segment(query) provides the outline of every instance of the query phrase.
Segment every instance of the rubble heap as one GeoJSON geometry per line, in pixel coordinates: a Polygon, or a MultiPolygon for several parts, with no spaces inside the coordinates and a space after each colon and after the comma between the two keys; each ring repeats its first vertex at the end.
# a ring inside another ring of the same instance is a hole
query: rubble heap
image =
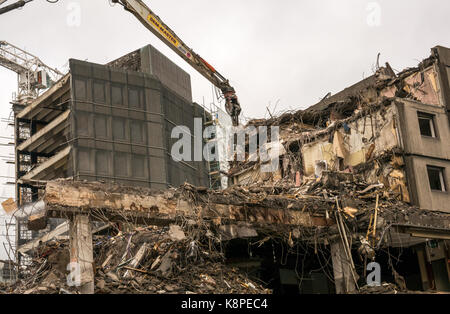
{"type": "Polygon", "coordinates": [[[439,292],[429,291],[417,291],[403,290],[401,289],[396,285],[392,283],[388,283],[384,282],[379,286],[367,286],[361,287],[359,293],[362,294],[368,294],[366,295],[375,294],[440,294],[439,292]]]}
{"type": "MultiPolygon", "coordinates": [[[[199,230],[191,232],[189,237],[177,224],[169,227],[156,227],[138,228],[131,232],[120,234],[114,237],[106,236],[100,236],[94,239],[94,250],[96,293],[103,294],[125,294],[129,293],[138,294],[159,294],[172,293],[182,294],[199,293],[264,294],[272,292],[249,278],[243,273],[224,264],[223,254],[208,243],[208,238],[199,230]]],[[[37,248],[32,263],[24,273],[25,277],[19,280],[16,284],[5,291],[9,293],[42,294],[77,294],[77,287],[68,285],[69,245],[68,241],[53,241],[37,248]]]]}
{"type": "MultiPolygon", "coordinates": [[[[369,185],[362,177],[350,173],[323,171],[321,177],[305,179],[299,187],[294,184],[234,186],[224,191],[211,190],[186,184],[180,188],[159,192],[144,188],[128,187],[107,183],[60,180],[47,183],[45,216],[36,215],[37,219],[54,216],[59,213],[61,218],[82,213],[109,225],[109,235],[93,236],[95,293],[270,293],[264,286],[247,277],[245,273],[227,266],[223,248],[226,241],[236,238],[278,238],[293,248],[298,241],[310,246],[326,245],[346,238],[353,239],[360,255],[372,259],[378,250],[389,244],[391,230],[403,226],[419,228],[431,225],[444,229],[450,228],[450,214],[442,212],[421,210],[397,199],[392,191],[381,184],[369,185]],[[373,214],[378,216],[377,224],[372,224],[373,214]],[[117,230],[118,221],[127,232],[117,230]],[[144,220],[149,222],[147,227],[137,227],[145,225],[144,220]]],[[[29,253],[33,261],[17,284],[3,291],[10,293],[78,293],[78,288],[69,285],[67,279],[67,267],[70,262],[69,241],[54,240],[41,245],[29,253]]],[[[362,289],[361,293],[385,293],[371,289],[362,289]]],[[[386,293],[406,290],[406,286],[398,289],[387,289],[386,293]]]]}

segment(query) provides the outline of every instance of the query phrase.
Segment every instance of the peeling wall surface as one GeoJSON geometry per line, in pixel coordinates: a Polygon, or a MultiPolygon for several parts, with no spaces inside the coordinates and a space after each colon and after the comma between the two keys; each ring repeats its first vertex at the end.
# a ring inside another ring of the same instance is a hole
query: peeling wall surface
{"type": "Polygon", "coordinates": [[[330,170],[344,170],[339,168],[339,158],[343,158],[343,164],[344,168],[351,166],[353,167],[366,162],[373,157],[377,157],[385,152],[398,146],[399,142],[397,136],[396,124],[395,119],[396,109],[391,106],[359,119],[344,126],[333,132],[327,137],[305,145],[301,148],[304,160],[304,168],[306,176],[313,175],[315,170],[315,165],[317,161],[325,160],[330,170]]]}
{"type": "Polygon", "coordinates": [[[405,79],[404,82],[405,84],[403,88],[404,91],[411,94],[414,99],[422,103],[439,106],[443,106],[440,95],[441,89],[439,85],[438,76],[434,66],[432,66],[425,70],[420,72],[415,73],[405,79]]]}

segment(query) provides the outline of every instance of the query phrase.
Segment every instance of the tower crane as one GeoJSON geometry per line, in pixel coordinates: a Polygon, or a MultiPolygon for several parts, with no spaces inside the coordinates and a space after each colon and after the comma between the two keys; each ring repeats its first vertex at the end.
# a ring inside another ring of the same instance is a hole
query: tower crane
{"type": "Polygon", "coordinates": [[[18,75],[18,92],[16,101],[21,104],[27,104],[31,101],[39,96],[39,91],[49,88],[53,83],[63,76],[61,72],[46,65],[37,57],[5,41],[0,41],[0,66],[4,67],[17,73],[18,75]]]}

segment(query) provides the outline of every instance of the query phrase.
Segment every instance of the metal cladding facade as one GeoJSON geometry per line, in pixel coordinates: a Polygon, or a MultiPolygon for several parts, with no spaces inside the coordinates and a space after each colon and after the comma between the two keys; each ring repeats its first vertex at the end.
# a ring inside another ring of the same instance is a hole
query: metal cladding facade
{"type": "Polygon", "coordinates": [[[155,75],[161,82],[163,84],[185,99],[191,102],[193,101],[190,75],[183,70],[155,48],[150,45],[148,45],[140,49],[140,71],[146,73],[155,75]]]}
{"type": "MultiPolygon", "coordinates": [[[[70,60],[71,84],[71,97],[72,101],[70,122],[70,142],[72,147],[71,174],[75,179],[92,181],[105,180],[133,186],[141,186],[162,189],[170,185],[177,186],[185,182],[204,187],[208,184],[207,162],[174,162],[170,154],[172,144],[179,139],[170,139],[173,127],[181,125],[186,126],[193,131],[194,117],[204,118],[203,108],[190,102],[167,87],[155,76],[147,73],[128,71],[76,60],[70,60]]],[[[192,134],[191,146],[194,143],[192,134]]]]}

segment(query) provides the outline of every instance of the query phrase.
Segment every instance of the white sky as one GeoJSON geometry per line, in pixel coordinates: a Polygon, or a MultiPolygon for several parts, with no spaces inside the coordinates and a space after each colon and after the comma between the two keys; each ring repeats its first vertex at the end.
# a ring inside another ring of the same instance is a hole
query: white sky
{"type": "MultiPolygon", "coordinates": [[[[267,117],[267,106],[279,113],[285,110],[307,108],[329,92],[335,93],[372,74],[377,54],[381,52],[381,64],[387,61],[397,70],[416,65],[422,59],[429,56],[431,48],[437,45],[450,46],[450,0],[382,0],[376,1],[354,0],[191,0],[153,0],[144,2],[192,48],[231,81],[240,99],[245,116],[255,118],[267,117]]],[[[150,43],[191,74],[194,101],[210,103],[213,99],[210,83],[191,68],[144,27],[135,17],[118,6],[112,8],[107,0],[61,0],[55,5],[42,0],[35,0],[21,9],[0,16],[0,38],[39,56],[49,66],[63,69],[69,57],[103,64],[150,43]],[[68,19],[76,13],[77,4],[80,9],[80,26],[69,25],[68,19]]],[[[0,118],[9,117],[11,94],[16,91],[17,75],[0,67],[0,118]]],[[[5,165],[0,157],[0,176],[14,175],[14,167],[5,165]]],[[[0,196],[13,196],[13,188],[0,185],[0,196]]],[[[0,136],[7,136],[13,131],[0,122],[0,136]]],[[[0,146],[0,156],[13,151],[0,146]]],[[[0,184],[8,180],[0,177],[0,184]]]]}

